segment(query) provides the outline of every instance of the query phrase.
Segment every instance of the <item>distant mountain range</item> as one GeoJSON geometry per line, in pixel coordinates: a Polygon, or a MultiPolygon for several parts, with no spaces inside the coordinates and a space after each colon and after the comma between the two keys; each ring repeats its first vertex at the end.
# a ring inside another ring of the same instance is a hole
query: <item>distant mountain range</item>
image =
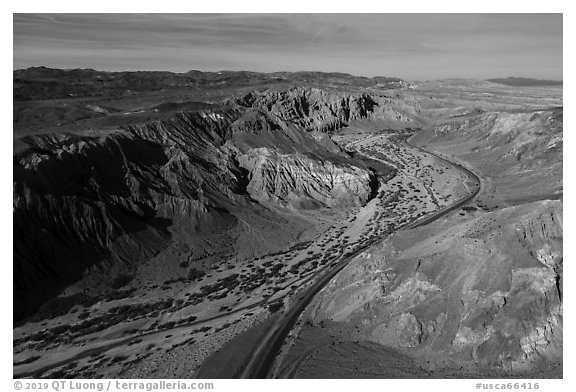
{"type": "Polygon", "coordinates": [[[542,86],[563,85],[563,81],[551,80],[542,80],[529,78],[515,77],[508,77],[506,78],[502,78],[488,79],[488,81],[500,84],[512,86],[542,86]]]}
{"type": "Polygon", "coordinates": [[[347,86],[391,88],[406,88],[409,84],[399,78],[378,76],[369,78],[342,73],[310,72],[282,72],[266,73],[243,71],[204,72],[193,70],[183,73],[162,71],[114,72],[99,71],[91,69],[55,69],[44,67],[33,67],[13,71],[13,100],[18,101],[38,100],[79,97],[114,96],[153,91],[184,89],[228,88],[232,87],[278,84],[308,84],[312,83],[337,86],[347,86]]]}

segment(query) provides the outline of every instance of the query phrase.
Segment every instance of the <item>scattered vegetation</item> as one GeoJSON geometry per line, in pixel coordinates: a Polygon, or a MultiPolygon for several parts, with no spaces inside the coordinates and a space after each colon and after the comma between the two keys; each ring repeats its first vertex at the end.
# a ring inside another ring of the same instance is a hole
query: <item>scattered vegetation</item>
{"type": "Polygon", "coordinates": [[[34,355],[23,360],[14,362],[13,365],[14,366],[18,366],[31,363],[41,358],[41,356],[35,355],[34,355]]]}
{"type": "Polygon", "coordinates": [[[187,279],[192,281],[201,279],[205,276],[205,272],[201,270],[195,268],[191,268],[188,272],[187,279]]]}
{"type": "Polygon", "coordinates": [[[73,307],[77,306],[88,307],[98,302],[98,299],[79,293],[70,296],[62,297],[58,297],[51,299],[41,306],[37,312],[28,319],[28,321],[35,322],[46,319],[52,319],[67,314],[73,307]]]}
{"type": "Polygon", "coordinates": [[[119,289],[125,286],[130,283],[133,279],[133,275],[124,274],[120,274],[114,278],[110,284],[110,287],[115,289],[119,289]]]}
{"type": "Polygon", "coordinates": [[[283,309],[283,302],[281,301],[275,301],[268,306],[268,310],[272,313],[275,313],[282,309],[283,309]]]}

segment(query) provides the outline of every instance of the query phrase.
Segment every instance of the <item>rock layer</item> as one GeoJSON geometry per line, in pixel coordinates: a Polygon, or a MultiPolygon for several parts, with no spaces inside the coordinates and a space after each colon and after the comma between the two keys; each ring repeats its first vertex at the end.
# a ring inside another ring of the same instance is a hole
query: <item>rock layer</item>
{"type": "Polygon", "coordinates": [[[247,190],[254,198],[261,201],[278,203],[304,209],[316,208],[320,206],[332,207],[337,206],[356,206],[364,204],[371,192],[370,183],[371,173],[366,170],[353,166],[336,165],[329,161],[318,161],[299,154],[284,156],[265,148],[252,150],[249,154],[240,156],[239,163],[250,172],[250,181],[247,190]]]}

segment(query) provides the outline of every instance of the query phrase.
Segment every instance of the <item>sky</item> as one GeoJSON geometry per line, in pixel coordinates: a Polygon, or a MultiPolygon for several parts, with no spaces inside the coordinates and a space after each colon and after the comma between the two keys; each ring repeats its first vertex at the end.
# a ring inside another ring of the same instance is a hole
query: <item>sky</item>
{"type": "Polygon", "coordinates": [[[13,14],[13,69],[40,66],[59,68],[89,68],[112,71],[137,70],[161,70],[184,72],[194,69],[205,71],[242,70],[270,72],[277,71],[318,71],[343,72],[363,76],[387,76],[413,80],[424,80],[448,78],[485,78],[515,76],[562,80],[562,14],[35,14],[13,14]]]}

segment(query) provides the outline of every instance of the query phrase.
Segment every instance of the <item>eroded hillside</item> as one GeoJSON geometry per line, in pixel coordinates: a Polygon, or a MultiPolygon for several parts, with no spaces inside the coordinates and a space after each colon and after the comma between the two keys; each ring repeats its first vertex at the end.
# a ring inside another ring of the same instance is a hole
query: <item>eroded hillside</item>
{"type": "MultiPolygon", "coordinates": [[[[530,90],[496,93],[491,85],[468,87],[471,97],[466,99],[466,85],[460,81],[455,87],[443,85],[437,98],[414,92],[422,113],[429,116],[428,127],[412,137],[411,141],[473,171],[482,180],[479,195],[459,210],[423,227],[398,231],[357,257],[324,288],[305,312],[276,363],[274,374],[278,377],[356,377],[359,372],[365,377],[495,377],[557,377],[561,374],[563,334],[562,311],[563,259],[562,185],[563,117],[561,107],[546,107],[547,99],[542,97],[538,108],[530,90]],[[478,98],[483,94],[491,95],[484,100],[478,98]]],[[[368,137],[357,134],[355,144],[377,147],[388,159],[393,153],[368,137]]],[[[556,104],[558,92],[554,91],[537,92],[556,104]]],[[[443,181],[430,180],[430,187],[439,187],[443,181]]],[[[416,173],[426,178],[430,173],[416,173]]]]}
{"type": "Polygon", "coordinates": [[[472,218],[398,233],[364,254],[346,269],[324,290],[312,312],[311,321],[316,324],[328,321],[347,324],[356,331],[355,335],[404,352],[426,362],[429,370],[446,366],[458,367],[463,365],[471,373],[480,369],[495,369],[512,371],[531,370],[562,360],[562,211],[560,201],[534,202],[484,214],[478,213],[472,218]]]}

